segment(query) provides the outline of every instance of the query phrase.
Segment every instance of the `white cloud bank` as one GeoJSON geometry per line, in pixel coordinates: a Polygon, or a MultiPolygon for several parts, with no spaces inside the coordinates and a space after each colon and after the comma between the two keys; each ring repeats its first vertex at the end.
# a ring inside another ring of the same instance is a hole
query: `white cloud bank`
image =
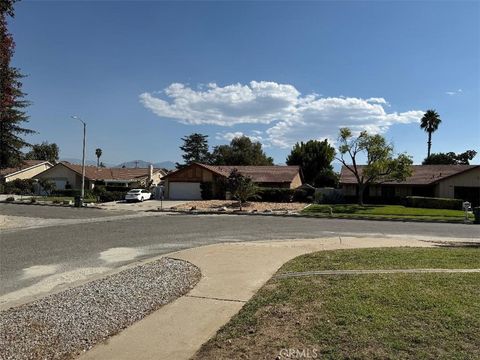
{"type": "MultiPolygon", "coordinates": [[[[140,94],[140,102],[160,117],[173,119],[181,123],[196,125],[206,124],[230,127],[239,124],[267,124],[269,128],[263,132],[253,128],[250,134],[245,134],[255,140],[261,140],[263,144],[283,148],[292,146],[295,142],[310,139],[336,138],[339,127],[349,127],[355,131],[367,130],[373,133],[382,133],[395,124],[406,124],[419,121],[424,111],[415,110],[398,113],[384,110],[390,105],[384,98],[324,97],[314,94],[303,96],[293,85],[262,81],[251,81],[248,85],[234,84],[222,87],[212,83],[195,90],[183,84],[173,83],[162,92],[167,100],[149,93],[140,94]]],[[[217,139],[229,139],[244,133],[232,131],[233,132],[217,133],[217,139]]]]}

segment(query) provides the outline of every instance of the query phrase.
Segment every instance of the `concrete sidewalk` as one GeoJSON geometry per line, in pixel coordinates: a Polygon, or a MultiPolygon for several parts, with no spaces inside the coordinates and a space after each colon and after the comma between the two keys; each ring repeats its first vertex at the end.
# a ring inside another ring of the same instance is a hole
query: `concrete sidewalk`
{"type": "Polygon", "coordinates": [[[157,359],[188,359],[232,317],[278,269],[283,264],[296,256],[315,251],[353,248],[407,246],[432,247],[434,242],[426,242],[419,238],[405,238],[397,237],[373,238],[340,237],[311,240],[265,241],[259,242],[218,244],[185,250],[170,254],[167,256],[190,261],[202,270],[202,278],[195,288],[188,294],[163,307],[145,318],[82,355],[79,359],[157,359]]]}

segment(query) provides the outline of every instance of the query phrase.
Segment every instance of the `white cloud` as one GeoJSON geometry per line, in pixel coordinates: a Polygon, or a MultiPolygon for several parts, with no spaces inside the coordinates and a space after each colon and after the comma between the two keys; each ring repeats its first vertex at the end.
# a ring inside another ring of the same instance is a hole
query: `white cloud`
{"type": "MultiPolygon", "coordinates": [[[[384,98],[374,97],[366,99],[351,97],[321,97],[315,93],[303,96],[293,85],[262,81],[252,81],[248,85],[234,84],[222,87],[212,83],[199,87],[195,90],[183,84],[173,83],[163,91],[164,99],[151,93],[140,94],[140,101],[149,109],[162,118],[169,118],[185,124],[208,124],[229,127],[239,124],[266,124],[270,126],[264,133],[253,128],[247,136],[264,144],[279,147],[289,147],[297,141],[312,139],[336,138],[339,127],[349,127],[356,131],[367,130],[373,133],[384,133],[391,125],[418,122],[423,115],[423,111],[415,110],[403,112],[388,112],[384,109],[390,105],[384,98]]],[[[230,140],[234,137],[244,135],[244,132],[232,132],[217,133],[216,139],[230,140]]]]}
{"type": "Polygon", "coordinates": [[[462,89],[458,89],[458,90],[451,91],[447,91],[444,93],[451,96],[460,95],[464,92],[463,91],[462,89]]]}
{"type": "Polygon", "coordinates": [[[265,138],[261,136],[262,132],[257,130],[253,130],[249,136],[248,134],[241,132],[220,132],[216,134],[215,138],[218,140],[222,140],[231,141],[233,138],[238,137],[246,136],[250,138],[252,141],[257,142],[261,142],[263,145],[264,139],[265,138]]]}

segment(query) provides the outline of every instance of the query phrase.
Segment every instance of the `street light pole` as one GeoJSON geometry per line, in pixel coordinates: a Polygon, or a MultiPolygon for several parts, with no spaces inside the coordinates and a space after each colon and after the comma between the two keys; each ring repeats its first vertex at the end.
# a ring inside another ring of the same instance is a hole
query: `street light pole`
{"type": "Polygon", "coordinates": [[[76,116],[72,116],[73,119],[76,119],[80,121],[83,125],[83,144],[82,165],[82,178],[81,193],[80,206],[83,206],[84,197],[85,189],[85,166],[86,146],[86,124],[80,117],[76,116]]]}

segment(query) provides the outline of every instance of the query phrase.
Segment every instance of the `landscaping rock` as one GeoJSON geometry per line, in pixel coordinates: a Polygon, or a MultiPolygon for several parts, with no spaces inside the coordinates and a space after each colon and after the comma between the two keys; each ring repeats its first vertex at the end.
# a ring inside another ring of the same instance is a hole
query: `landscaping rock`
{"type": "Polygon", "coordinates": [[[58,293],[19,307],[0,312],[0,359],[61,359],[72,358],[139,320],[163,305],[188,292],[200,279],[200,269],[185,261],[167,258],[162,259],[129,269],[113,275],[58,293]]]}

